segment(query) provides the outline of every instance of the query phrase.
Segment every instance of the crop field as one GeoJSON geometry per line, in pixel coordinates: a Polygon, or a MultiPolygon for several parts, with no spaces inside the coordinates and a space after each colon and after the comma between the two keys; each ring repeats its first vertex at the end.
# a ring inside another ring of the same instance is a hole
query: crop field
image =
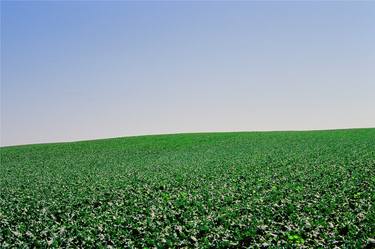
{"type": "Polygon", "coordinates": [[[0,149],[0,248],[55,248],[59,247],[84,248],[305,248],[375,248],[375,128],[325,131],[208,133],[132,137],[78,142],[4,147],[0,149]]]}

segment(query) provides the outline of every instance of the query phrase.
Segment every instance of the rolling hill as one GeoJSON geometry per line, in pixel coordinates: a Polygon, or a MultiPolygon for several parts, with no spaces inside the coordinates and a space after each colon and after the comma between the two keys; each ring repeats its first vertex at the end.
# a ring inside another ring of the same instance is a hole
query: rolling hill
{"type": "Polygon", "coordinates": [[[46,247],[125,248],[179,248],[183,247],[212,248],[311,248],[315,247],[340,248],[373,248],[375,241],[375,128],[322,131],[263,132],[209,133],[145,136],[75,142],[4,147],[0,149],[0,248],[46,247]]]}

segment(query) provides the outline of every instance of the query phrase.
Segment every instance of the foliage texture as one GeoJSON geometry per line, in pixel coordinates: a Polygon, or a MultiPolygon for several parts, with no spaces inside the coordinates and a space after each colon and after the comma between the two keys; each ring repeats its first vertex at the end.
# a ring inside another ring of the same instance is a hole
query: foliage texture
{"type": "Polygon", "coordinates": [[[56,247],[115,248],[330,248],[372,248],[375,244],[375,195],[375,129],[353,129],[349,130],[295,132],[256,132],[189,134],[131,137],[79,142],[6,147],[0,149],[0,248],[56,247]]]}

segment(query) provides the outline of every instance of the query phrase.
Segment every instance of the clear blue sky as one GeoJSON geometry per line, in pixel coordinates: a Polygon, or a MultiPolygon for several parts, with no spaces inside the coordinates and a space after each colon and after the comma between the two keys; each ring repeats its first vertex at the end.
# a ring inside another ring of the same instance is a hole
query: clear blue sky
{"type": "Polygon", "coordinates": [[[211,131],[321,129],[375,126],[375,2],[300,2],[104,2],[13,2],[1,1],[1,145],[64,141],[144,134],[211,131]]]}

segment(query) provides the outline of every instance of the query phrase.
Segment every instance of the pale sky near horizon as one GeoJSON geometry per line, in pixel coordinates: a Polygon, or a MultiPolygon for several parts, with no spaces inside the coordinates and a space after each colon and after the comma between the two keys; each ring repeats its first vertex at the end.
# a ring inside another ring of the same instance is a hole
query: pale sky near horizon
{"type": "Polygon", "coordinates": [[[1,146],[151,134],[188,132],[326,129],[360,127],[375,127],[375,2],[155,2],[41,2],[19,2],[1,1],[1,146]]]}

